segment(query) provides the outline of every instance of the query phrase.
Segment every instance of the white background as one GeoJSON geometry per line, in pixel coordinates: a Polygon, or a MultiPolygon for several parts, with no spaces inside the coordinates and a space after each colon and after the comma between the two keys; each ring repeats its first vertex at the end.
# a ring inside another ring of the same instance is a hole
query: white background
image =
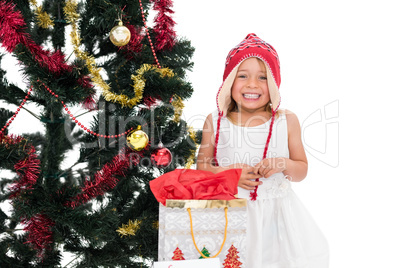
{"type": "Polygon", "coordinates": [[[223,68],[226,54],[249,33],[254,32],[277,49],[281,63],[282,81],[280,89],[282,100],[281,107],[289,109],[297,114],[302,125],[303,138],[309,161],[309,174],[303,182],[294,184],[294,189],[314,217],[329,241],[331,254],[330,268],[380,267],[402,267],[401,249],[402,231],[401,207],[402,203],[400,165],[401,135],[399,115],[402,66],[402,40],[401,33],[402,19],[398,1],[320,1],[316,0],[296,1],[287,0],[263,1],[254,0],[242,1],[176,1],[174,8],[178,34],[185,36],[191,40],[196,49],[194,72],[188,76],[195,89],[192,100],[188,102],[185,115],[191,118],[201,112],[204,116],[215,108],[215,96],[222,81],[223,68]],[[323,120],[318,122],[320,110],[323,120]],[[329,116],[325,116],[325,105],[329,116]]]}
{"type": "MultiPolygon", "coordinates": [[[[354,1],[282,0],[268,1],[248,0],[200,1],[174,0],[174,8],[177,34],[190,40],[196,49],[193,59],[195,64],[193,71],[187,75],[195,90],[191,100],[187,101],[183,117],[197,129],[201,128],[206,115],[215,109],[215,96],[222,81],[223,67],[227,53],[249,33],[253,32],[277,49],[281,62],[282,82],[280,89],[282,100],[281,106],[296,113],[302,126],[302,135],[309,161],[309,175],[303,182],[293,184],[296,192],[318,223],[329,242],[331,253],[330,268],[383,267],[402,267],[401,249],[402,231],[401,207],[402,203],[400,165],[401,131],[398,127],[402,65],[402,41],[401,32],[402,20],[398,1],[354,1]]],[[[38,129],[37,125],[26,125],[29,115],[21,113],[10,128],[12,133],[21,133],[28,128],[38,129]]],[[[14,81],[22,80],[11,66],[9,70],[14,81]]]]}

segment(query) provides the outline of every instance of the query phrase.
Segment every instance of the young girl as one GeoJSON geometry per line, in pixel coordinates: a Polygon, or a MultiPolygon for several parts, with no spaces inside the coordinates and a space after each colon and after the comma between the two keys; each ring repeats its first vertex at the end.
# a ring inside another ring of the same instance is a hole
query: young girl
{"type": "Polygon", "coordinates": [[[229,52],[226,62],[222,84],[217,95],[217,111],[209,115],[204,124],[202,140],[197,161],[197,169],[211,171],[215,173],[234,168],[243,169],[238,184],[238,198],[248,198],[247,248],[245,268],[328,268],[328,244],[315,223],[291,189],[290,181],[297,182],[303,180],[306,176],[308,164],[302,143],[300,126],[296,115],[288,111],[279,111],[280,97],[279,92],[280,80],[280,66],[278,56],[274,48],[253,34],[249,34],[242,42],[229,52]]]}

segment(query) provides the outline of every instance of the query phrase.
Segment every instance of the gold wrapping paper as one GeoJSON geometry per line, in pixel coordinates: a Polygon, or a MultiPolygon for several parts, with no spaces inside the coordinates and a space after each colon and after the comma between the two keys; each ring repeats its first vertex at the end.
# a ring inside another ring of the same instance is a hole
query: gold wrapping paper
{"type": "Polygon", "coordinates": [[[235,207],[244,207],[248,204],[246,199],[221,200],[179,200],[169,199],[167,200],[166,201],[166,207],[168,207],[175,208],[173,207],[182,208],[214,208],[235,207]]]}

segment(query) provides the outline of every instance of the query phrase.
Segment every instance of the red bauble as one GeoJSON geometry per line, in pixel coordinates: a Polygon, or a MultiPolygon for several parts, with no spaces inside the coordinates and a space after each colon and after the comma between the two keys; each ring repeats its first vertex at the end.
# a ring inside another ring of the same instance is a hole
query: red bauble
{"type": "Polygon", "coordinates": [[[169,166],[172,160],[172,155],[169,149],[162,147],[164,146],[159,146],[158,148],[154,150],[151,154],[151,160],[154,165],[158,167],[162,167],[163,168],[169,166]]]}

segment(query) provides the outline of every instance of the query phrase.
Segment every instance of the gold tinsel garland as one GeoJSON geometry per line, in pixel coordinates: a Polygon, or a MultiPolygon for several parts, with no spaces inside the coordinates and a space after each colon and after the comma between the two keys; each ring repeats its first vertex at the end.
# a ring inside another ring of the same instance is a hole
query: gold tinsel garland
{"type": "Polygon", "coordinates": [[[136,219],[133,223],[130,219],[128,223],[129,224],[123,224],[122,227],[119,228],[115,231],[119,233],[121,237],[129,235],[130,236],[135,236],[136,232],[140,229],[140,224],[141,226],[142,221],[136,219]]]}
{"type": "Polygon", "coordinates": [[[42,28],[46,28],[46,29],[54,26],[54,21],[53,21],[48,13],[43,11],[42,8],[44,7],[40,6],[37,6],[37,4],[36,0],[29,0],[30,4],[34,7],[34,13],[36,17],[38,24],[38,26],[42,28]]]}
{"type": "Polygon", "coordinates": [[[193,127],[189,126],[191,127],[188,128],[189,136],[196,146],[196,149],[194,149],[190,150],[191,154],[186,163],[185,166],[186,169],[190,169],[191,167],[195,162],[196,150],[197,152],[198,145],[196,141],[196,133],[193,128],[193,127]]]}
{"type": "Polygon", "coordinates": [[[144,77],[143,78],[144,73],[153,70],[160,73],[161,77],[173,77],[174,75],[173,71],[168,68],[158,68],[157,66],[149,64],[144,64],[136,71],[136,75],[131,75],[131,79],[132,79],[134,83],[132,86],[134,89],[135,97],[131,98],[123,94],[116,94],[108,90],[103,92],[103,97],[104,95],[105,100],[121,104],[122,106],[126,106],[131,108],[136,105],[140,102],[143,97],[143,91],[145,87],[145,83],[146,81],[144,77]]]}
{"type": "Polygon", "coordinates": [[[134,83],[132,86],[134,88],[135,96],[134,98],[130,99],[126,96],[122,94],[121,95],[117,95],[110,92],[110,94],[106,95],[104,95],[105,99],[109,101],[113,101],[118,98],[125,98],[126,100],[126,105],[130,107],[134,106],[142,99],[143,95],[143,88],[144,90],[146,80],[143,76],[145,72],[152,70],[153,70],[159,73],[161,77],[173,77],[174,75],[173,71],[171,69],[167,68],[158,68],[157,66],[149,64],[143,64],[140,69],[136,70],[137,75],[131,75],[131,79],[132,79],[134,83]]]}
{"type": "Polygon", "coordinates": [[[81,44],[81,39],[78,32],[77,22],[80,16],[76,11],[77,9],[77,2],[73,0],[70,0],[66,2],[64,9],[63,9],[67,20],[70,24],[72,28],[70,35],[74,51],[76,57],[84,61],[88,70],[91,75],[91,79],[94,84],[98,85],[101,89],[103,93],[109,91],[110,87],[102,78],[100,74],[101,69],[96,66],[95,59],[86,52],[82,52],[79,48],[81,44]]]}
{"type": "Polygon", "coordinates": [[[173,121],[177,123],[180,121],[180,117],[181,117],[184,106],[184,104],[181,97],[175,94],[171,103],[174,108],[174,116],[173,121]]]}
{"type": "Polygon", "coordinates": [[[152,227],[155,229],[159,229],[159,221],[155,221],[152,223],[152,227]]]}

